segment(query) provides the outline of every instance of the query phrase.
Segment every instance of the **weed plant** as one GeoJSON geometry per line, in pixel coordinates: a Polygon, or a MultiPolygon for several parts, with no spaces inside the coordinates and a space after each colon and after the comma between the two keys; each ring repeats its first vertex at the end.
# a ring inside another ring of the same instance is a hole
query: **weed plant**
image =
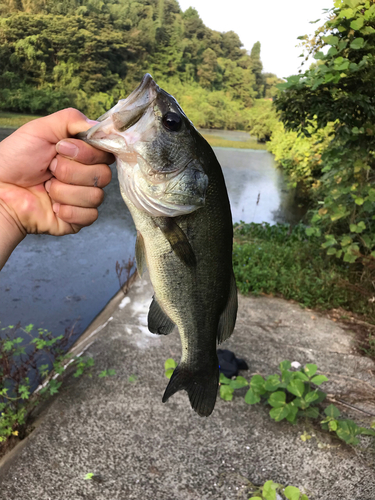
{"type": "MultiPolygon", "coordinates": [[[[293,424],[301,417],[319,420],[321,427],[324,431],[334,432],[339,439],[350,445],[360,444],[358,436],[363,435],[375,437],[375,420],[370,429],[358,426],[353,420],[340,418],[340,411],[335,405],[331,404],[323,409],[322,403],[326,400],[327,394],[320,390],[320,386],[329,379],[323,374],[319,374],[317,365],[310,363],[298,369],[292,369],[291,361],[285,360],[279,366],[281,374],[268,375],[265,379],[261,374],[254,374],[249,382],[242,376],[230,379],[220,372],[220,398],[226,401],[231,401],[234,395],[234,391],[245,387],[249,387],[244,397],[245,402],[250,405],[262,402],[271,406],[269,413],[271,418],[277,422],[285,420],[293,424]]],[[[165,361],[164,368],[166,377],[170,379],[177,365],[174,359],[170,358],[165,361]]]]}
{"type": "Polygon", "coordinates": [[[307,236],[305,226],[301,223],[293,227],[287,224],[277,224],[272,226],[266,223],[258,224],[253,223],[247,224],[242,222],[234,226],[233,266],[237,284],[239,291],[244,294],[270,294],[294,300],[306,307],[323,309],[342,308],[374,318],[374,306],[366,294],[360,294],[354,284],[357,279],[352,267],[329,257],[321,247],[321,240],[314,235],[307,236]]]}
{"type": "MultiPolygon", "coordinates": [[[[51,332],[43,328],[35,329],[34,325],[30,324],[24,328],[19,325],[15,326],[11,325],[1,329],[3,337],[0,341],[0,445],[13,435],[21,438],[25,437],[28,420],[36,406],[47,397],[57,393],[62,383],[61,378],[68,365],[72,364],[75,369],[74,376],[77,377],[94,364],[94,360],[89,357],[74,357],[65,353],[73,330],[67,330],[64,335],[53,337],[51,332]]],[[[99,376],[113,375],[113,370],[108,370],[105,374],[99,376]]]]}

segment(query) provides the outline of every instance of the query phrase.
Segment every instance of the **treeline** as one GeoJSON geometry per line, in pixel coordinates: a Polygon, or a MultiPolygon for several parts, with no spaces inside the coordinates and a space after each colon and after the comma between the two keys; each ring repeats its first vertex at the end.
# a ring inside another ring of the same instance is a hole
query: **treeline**
{"type": "Polygon", "coordinates": [[[175,95],[197,126],[206,127],[247,128],[248,112],[257,98],[270,98],[276,93],[275,85],[280,81],[275,75],[262,72],[259,41],[254,45],[250,54],[245,50],[237,34],[232,31],[222,33],[206,28],[195,9],[191,8],[182,13],[177,0],[63,0],[59,2],[52,0],[8,0],[0,4],[0,109],[19,112],[49,113],[73,104],[92,118],[100,115],[137,86],[145,72],[150,72],[158,83],[175,95]]]}

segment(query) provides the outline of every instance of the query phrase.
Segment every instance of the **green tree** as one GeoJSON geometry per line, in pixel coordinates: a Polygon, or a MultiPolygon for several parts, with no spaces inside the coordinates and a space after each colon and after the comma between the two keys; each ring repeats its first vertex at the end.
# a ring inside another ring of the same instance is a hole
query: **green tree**
{"type": "Polygon", "coordinates": [[[318,234],[323,230],[325,239],[323,245],[329,253],[350,262],[360,261],[372,267],[375,256],[375,153],[375,4],[374,0],[337,0],[329,13],[329,18],[315,33],[311,40],[306,36],[300,37],[309,54],[313,54],[317,63],[304,73],[290,77],[280,86],[283,91],[276,99],[276,106],[287,129],[296,131],[308,137],[332,122],[334,131],[331,142],[323,154],[321,168],[317,175],[320,184],[316,194],[319,205],[312,219],[313,226],[309,231],[318,234]]]}
{"type": "Polygon", "coordinates": [[[262,73],[263,67],[260,56],[261,49],[261,45],[259,41],[253,45],[250,55],[251,64],[252,70],[255,76],[255,82],[256,84],[255,89],[257,93],[257,97],[260,98],[264,96],[264,81],[262,73]]]}

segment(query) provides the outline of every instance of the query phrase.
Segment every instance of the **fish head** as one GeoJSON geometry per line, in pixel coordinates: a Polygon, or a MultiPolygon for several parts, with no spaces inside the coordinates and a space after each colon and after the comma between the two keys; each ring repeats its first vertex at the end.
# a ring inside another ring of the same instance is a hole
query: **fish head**
{"type": "Polygon", "coordinates": [[[153,216],[165,216],[172,217],[190,213],[204,205],[208,181],[200,156],[199,143],[200,136],[177,102],[175,98],[159,87],[150,75],[146,73],[141,83],[126,99],[121,100],[110,110],[99,118],[99,123],[87,131],[77,136],[99,149],[111,152],[116,156],[118,173],[121,191],[125,201],[129,200],[139,209],[153,216]]]}

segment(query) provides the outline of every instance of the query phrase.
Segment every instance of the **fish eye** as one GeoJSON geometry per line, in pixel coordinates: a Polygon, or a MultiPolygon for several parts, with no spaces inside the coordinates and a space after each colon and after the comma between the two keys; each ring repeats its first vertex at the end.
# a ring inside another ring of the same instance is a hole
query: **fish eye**
{"type": "Polygon", "coordinates": [[[162,121],[163,125],[167,130],[176,132],[179,131],[182,125],[182,120],[180,116],[176,113],[172,112],[168,112],[163,116],[162,121]]]}

